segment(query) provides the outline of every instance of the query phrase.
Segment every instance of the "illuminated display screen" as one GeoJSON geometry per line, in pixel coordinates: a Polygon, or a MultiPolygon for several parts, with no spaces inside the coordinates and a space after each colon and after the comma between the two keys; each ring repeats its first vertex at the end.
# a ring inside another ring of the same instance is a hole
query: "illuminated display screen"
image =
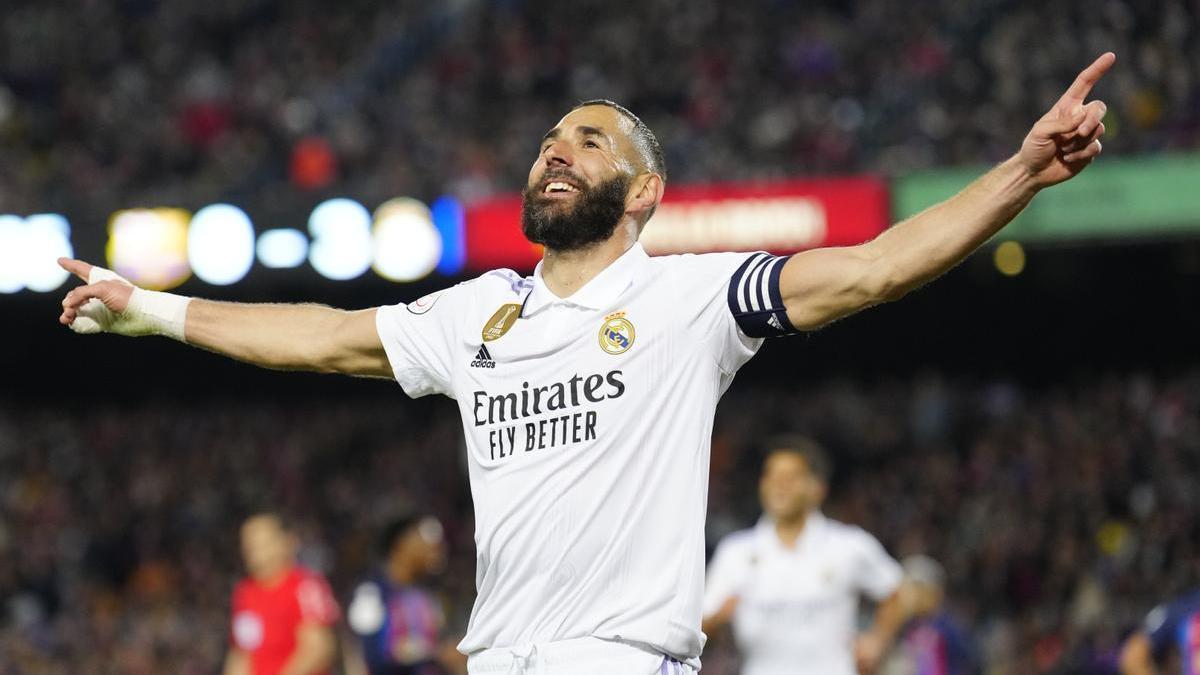
{"type": "MultiPolygon", "coordinates": [[[[541,248],[526,241],[520,230],[520,196],[513,193],[467,206],[448,196],[429,204],[407,197],[392,198],[372,209],[350,198],[329,199],[314,206],[303,228],[256,229],[252,215],[236,205],[219,202],[192,212],[175,207],[135,208],[110,215],[104,263],[131,281],[152,289],[172,289],[193,277],[216,287],[240,283],[257,265],[266,270],[295,269],[306,265],[329,281],[348,282],[370,273],[396,283],[416,282],[433,274],[452,276],[502,267],[529,271],[541,257],[541,248]]],[[[795,251],[819,246],[855,244],[872,238],[887,226],[887,195],[884,183],[868,178],[673,186],[640,238],[651,254],[737,250],[795,251]]],[[[0,217],[0,293],[56,290],[68,279],[55,263],[56,257],[73,255],[70,224],[61,214],[0,217]]]]}

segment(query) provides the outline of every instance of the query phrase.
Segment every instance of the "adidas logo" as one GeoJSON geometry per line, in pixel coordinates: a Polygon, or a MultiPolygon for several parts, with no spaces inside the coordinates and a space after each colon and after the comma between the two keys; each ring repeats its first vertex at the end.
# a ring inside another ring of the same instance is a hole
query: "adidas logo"
{"type": "Polygon", "coordinates": [[[768,325],[777,330],[781,332],[785,330],[782,324],[774,313],[772,313],[767,321],[768,325]]]}
{"type": "Polygon", "coordinates": [[[490,354],[485,345],[481,345],[476,355],[474,360],[470,362],[469,366],[476,368],[495,368],[496,363],[490,354]]]}

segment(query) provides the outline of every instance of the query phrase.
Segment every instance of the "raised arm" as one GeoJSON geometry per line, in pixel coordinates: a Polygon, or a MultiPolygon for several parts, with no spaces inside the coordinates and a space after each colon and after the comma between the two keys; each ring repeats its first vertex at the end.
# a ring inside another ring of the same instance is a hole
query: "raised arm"
{"type": "Polygon", "coordinates": [[[1113,53],[1105,53],[1083,71],[1058,101],[1031,129],[1017,154],[982,176],[955,196],[897,224],[869,243],[851,247],[818,249],[796,254],[782,268],[780,288],[791,324],[800,329],[813,329],[868,307],[898,298],[949,270],[996,233],[1026,207],[1039,190],[1075,177],[1100,153],[1106,107],[1102,101],[1084,102],[1093,87],[1115,61],[1113,53]]]}
{"type": "Polygon", "coordinates": [[[60,322],[80,332],[113,332],[126,335],[163,334],[230,357],[267,368],[341,373],[349,375],[391,377],[391,370],[375,325],[375,309],[347,311],[311,304],[247,304],[190,299],[138,289],[115,274],[79,260],[61,259],[60,265],[88,283],[71,290],[64,299],[60,322]]]}

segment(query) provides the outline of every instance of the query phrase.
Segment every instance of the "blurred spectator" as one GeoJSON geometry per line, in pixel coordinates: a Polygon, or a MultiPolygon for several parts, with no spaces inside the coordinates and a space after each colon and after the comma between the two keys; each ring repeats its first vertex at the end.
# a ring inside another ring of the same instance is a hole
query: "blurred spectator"
{"type": "MultiPolygon", "coordinates": [[[[1045,388],[931,376],[880,382],[833,381],[780,390],[742,381],[721,406],[716,427],[709,515],[709,542],[753,522],[759,506],[752,486],[763,459],[746,450],[764,439],[746,434],[801,430],[823,440],[837,462],[827,513],[873,532],[898,556],[925,552],[945,565],[948,607],[979,644],[983,673],[1115,673],[1121,640],[1152,605],[1200,582],[1195,512],[1200,474],[1200,371],[1166,377],[1101,375],[1045,388]]],[[[0,409],[0,663],[0,673],[211,673],[220,665],[227,631],[227,590],[238,574],[235,518],[256,503],[275,503],[296,515],[305,565],[326,572],[341,599],[370,568],[370,544],[385,515],[420,507],[437,515],[447,529],[448,569],[433,588],[449,598],[448,631],[462,630],[473,598],[474,561],[470,497],[461,461],[459,422],[452,404],[386,398],[277,406],[238,400],[183,406],[158,401],[135,407],[39,408],[8,401],[0,409]]],[[[721,675],[725,657],[716,643],[705,655],[706,671],[721,675]]]]}
{"type": "Polygon", "coordinates": [[[0,17],[0,199],[9,213],[75,209],[96,217],[123,206],[168,204],[192,207],[223,198],[253,209],[311,199],[310,190],[339,190],[373,203],[401,194],[430,198],[450,190],[468,200],[521,185],[541,134],[574,102],[602,96],[626,103],[656,130],[666,149],[674,180],[681,182],[849,172],[901,173],[932,166],[995,162],[1013,152],[1029,127],[1082,67],[1105,49],[1118,52],[1119,64],[1097,93],[1109,103],[1105,153],[1172,151],[1200,147],[1200,8],[1185,0],[1042,3],[1023,0],[940,0],[915,4],[893,0],[722,3],[715,0],[655,0],[628,7],[598,0],[570,3],[530,0],[379,3],[366,0],[231,0],[201,3],[173,0],[90,2],[11,0],[0,17]]]}

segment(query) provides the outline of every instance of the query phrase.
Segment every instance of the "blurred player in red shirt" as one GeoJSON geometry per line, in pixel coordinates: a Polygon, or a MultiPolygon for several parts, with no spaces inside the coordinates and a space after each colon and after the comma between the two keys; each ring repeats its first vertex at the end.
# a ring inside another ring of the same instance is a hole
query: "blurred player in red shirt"
{"type": "Polygon", "coordinates": [[[298,542],[278,514],[267,512],[248,517],[241,529],[241,548],[249,576],[238,583],[232,597],[231,648],[225,663],[224,675],[324,675],[329,672],[335,656],[336,642],[332,626],[338,620],[339,608],[323,576],[296,564],[298,542]]]}

